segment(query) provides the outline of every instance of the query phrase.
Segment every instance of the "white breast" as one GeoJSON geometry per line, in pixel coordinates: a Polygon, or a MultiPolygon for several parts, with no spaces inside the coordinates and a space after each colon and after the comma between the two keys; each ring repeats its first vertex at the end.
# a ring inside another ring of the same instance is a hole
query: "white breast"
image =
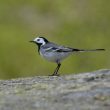
{"type": "Polygon", "coordinates": [[[43,52],[45,53],[40,52],[40,55],[45,59],[52,62],[60,62],[71,54],[73,52],[65,52],[67,53],[63,52],[59,53],[60,52],[43,52]]]}

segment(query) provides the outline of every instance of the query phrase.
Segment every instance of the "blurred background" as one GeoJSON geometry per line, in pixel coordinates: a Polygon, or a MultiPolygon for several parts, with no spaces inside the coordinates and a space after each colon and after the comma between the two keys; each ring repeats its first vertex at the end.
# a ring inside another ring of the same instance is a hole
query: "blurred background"
{"type": "Polygon", "coordinates": [[[60,70],[61,75],[74,73],[74,74],[82,72],[93,71],[100,69],[110,68],[110,51],[109,53],[110,47],[110,8],[110,0],[25,0],[27,1],[21,0],[0,0],[0,79],[8,79],[12,78],[32,76],[41,75],[47,75],[52,74],[55,68],[56,68],[56,64],[48,62],[41,58],[37,52],[37,46],[28,42],[38,36],[44,36],[49,40],[55,42],[59,44],[76,48],[87,49],[104,48],[107,50],[103,52],[91,52],[85,53],[75,54],[71,56],[62,62],[62,66],[60,70]]]}

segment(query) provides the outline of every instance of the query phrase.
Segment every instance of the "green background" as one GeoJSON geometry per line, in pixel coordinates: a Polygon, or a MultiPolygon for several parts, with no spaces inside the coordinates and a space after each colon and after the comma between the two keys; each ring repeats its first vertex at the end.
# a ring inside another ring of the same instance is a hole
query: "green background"
{"type": "Polygon", "coordinates": [[[0,79],[6,79],[18,77],[23,77],[39,75],[47,75],[52,73],[56,66],[54,63],[48,62],[41,58],[37,52],[37,46],[28,42],[38,36],[44,36],[49,40],[55,42],[59,44],[76,48],[87,49],[101,48],[105,48],[107,50],[104,52],[92,52],[76,54],[66,59],[62,64],[60,71],[61,74],[67,74],[83,72],[92,71],[103,68],[110,68],[110,46],[109,48],[110,42],[110,0],[25,0],[27,1],[19,0],[0,0],[0,79]]]}

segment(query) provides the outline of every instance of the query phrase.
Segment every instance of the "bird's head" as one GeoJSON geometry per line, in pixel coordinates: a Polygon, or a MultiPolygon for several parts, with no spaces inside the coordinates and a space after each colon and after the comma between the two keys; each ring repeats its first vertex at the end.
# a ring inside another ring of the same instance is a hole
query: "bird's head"
{"type": "Polygon", "coordinates": [[[39,46],[45,45],[45,44],[49,42],[46,38],[42,37],[38,37],[33,40],[29,42],[32,42],[38,45],[39,46]]]}

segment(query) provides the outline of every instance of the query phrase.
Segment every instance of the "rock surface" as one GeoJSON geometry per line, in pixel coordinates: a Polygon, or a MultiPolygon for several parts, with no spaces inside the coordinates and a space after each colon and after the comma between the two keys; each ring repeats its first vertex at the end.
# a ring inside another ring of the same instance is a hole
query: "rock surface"
{"type": "Polygon", "coordinates": [[[23,78],[8,80],[0,80],[0,110],[110,110],[110,70],[100,70],[93,72],[89,73],[85,73],[74,75],[69,75],[57,77],[47,76],[39,76],[28,78],[23,78]]]}

